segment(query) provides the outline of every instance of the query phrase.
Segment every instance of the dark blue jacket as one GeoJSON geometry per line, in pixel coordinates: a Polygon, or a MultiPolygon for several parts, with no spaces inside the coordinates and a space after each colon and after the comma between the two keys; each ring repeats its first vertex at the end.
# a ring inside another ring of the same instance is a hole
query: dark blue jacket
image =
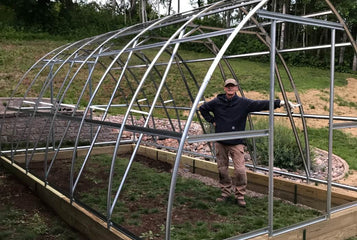
{"type": "MultiPolygon", "coordinates": [[[[205,120],[211,123],[216,123],[215,130],[216,133],[224,132],[239,131],[244,131],[245,129],[247,117],[250,112],[269,110],[269,100],[252,100],[247,98],[243,98],[236,95],[231,99],[227,99],[225,94],[220,94],[212,100],[201,105],[199,109],[201,113],[205,120]]],[[[244,144],[244,141],[241,139],[232,139],[230,140],[218,141],[221,143],[229,145],[244,144]]],[[[274,100],[274,108],[280,107],[280,100],[274,100]]]]}

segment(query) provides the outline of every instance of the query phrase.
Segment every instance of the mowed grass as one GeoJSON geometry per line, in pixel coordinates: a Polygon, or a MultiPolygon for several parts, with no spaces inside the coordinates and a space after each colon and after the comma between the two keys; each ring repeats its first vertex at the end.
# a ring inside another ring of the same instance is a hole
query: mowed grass
{"type": "MultiPolygon", "coordinates": [[[[15,41],[11,40],[0,39],[0,87],[0,97],[7,97],[11,91],[29,67],[31,67],[36,61],[47,53],[56,48],[67,43],[63,41],[39,40],[21,40],[15,41]]],[[[269,91],[269,71],[270,67],[268,62],[251,61],[246,59],[235,59],[229,61],[242,87],[246,91],[253,91],[265,92],[269,91]]],[[[330,83],[329,70],[305,67],[298,67],[290,66],[289,68],[294,78],[295,83],[300,92],[310,89],[323,89],[328,88],[330,83]]],[[[199,85],[203,80],[212,61],[204,61],[196,63],[188,63],[199,85]]],[[[218,68],[214,73],[209,83],[205,92],[206,96],[222,91],[222,77],[218,68]]],[[[178,52],[184,60],[211,58],[215,56],[205,53],[195,53],[190,51],[182,50],[178,52]]],[[[335,72],[335,86],[342,86],[346,85],[348,77],[356,77],[356,74],[341,73],[335,72]]],[[[169,76],[168,82],[172,81],[176,82],[179,75],[179,70],[173,67],[169,76]]],[[[292,91],[286,74],[282,67],[279,68],[287,91],[292,91]]],[[[186,95],[186,89],[181,85],[174,89],[180,93],[178,95],[186,95]]],[[[156,50],[146,50],[145,53],[152,59],[158,51],[156,50]]],[[[233,77],[226,66],[222,62],[222,67],[225,71],[228,77],[233,77]]],[[[168,61],[168,55],[163,54],[158,62],[168,61]]]]}
{"type": "MultiPolygon", "coordinates": [[[[216,203],[215,199],[220,195],[220,188],[209,186],[198,180],[178,177],[175,194],[172,225],[172,238],[177,240],[184,239],[222,239],[259,229],[267,226],[268,212],[268,200],[266,196],[252,197],[246,196],[247,208],[241,208],[237,205],[232,197],[228,202],[216,203]]],[[[171,173],[156,170],[134,161],[131,168],[111,219],[116,223],[128,229],[141,229],[142,232],[135,232],[137,235],[158,237],[152,239],[163,239],[164,231],[168,193],[170,187],[171,173]],[[148,229],[145,224],[150,224],[148,229]]],[[[106,216],[106,206],[107,186],[101,174],[94,174],[109,168],[112,157],[108,155],[101,156],[93,156],[88,164],[85,176],[86,184],[90,186],[97,185],[88,191],[78,193],[78,199],[106,216]]],[[[278,200],[274,200],[274,228],[277,229],[318,216],[322,213],[315,210],[304,208],[278,200]]],[[[114,196],[128,164],[128,160],[120,157],[116,162],[112,196],[114,196]]]]}

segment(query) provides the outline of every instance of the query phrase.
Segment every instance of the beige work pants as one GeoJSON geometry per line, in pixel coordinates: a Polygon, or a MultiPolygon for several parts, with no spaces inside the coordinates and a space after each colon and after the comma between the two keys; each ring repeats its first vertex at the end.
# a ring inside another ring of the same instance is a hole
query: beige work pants
{"type": "Polygon", "coordinates": [[[222,197],[227,197],[231,195],[232,184],[232,180],[230,176],[228,171],[229,163],[229,156],[231,156],[233,162],[234,170],[233,182],[234,188],[234,194],[236,199],[244,199],[244,195],[246,194],[247,178],[244,157],[244,145],[241,144],[237,145],[226,145],[216,142],[216,155],[219,174],[220,181],[220,185],[222,192],[222,197]]]}

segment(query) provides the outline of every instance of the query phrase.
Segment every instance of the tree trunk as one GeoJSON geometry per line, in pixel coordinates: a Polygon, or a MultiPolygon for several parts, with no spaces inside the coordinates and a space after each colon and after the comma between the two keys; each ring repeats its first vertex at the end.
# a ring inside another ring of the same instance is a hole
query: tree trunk
{"type": "Polygon", "coordinates": [[[136,8],[136,0],[130,0],[129,16],[129,21],[132,22],[132,16],[136,15],[135,14],[136,8]]]}
{"type": "MultiPolygon", "coordinates": [[[[353,72],[357,71],[357,55],[355,51],[354,55],[352,67],[352,71],[355,71],[353,72]]],[[[357,42],[357,34],[356,36],[356,44],[357,42]]]]}
{"type": "MultiPolygon", "coordinates": [[[[319,41],[319,45],[322,45],[324,38],[325,35],[324,32],[327,32],[327,29],[323,28],[325,29],[322,29],[322,31],[320,35],[319,41]]],[[[322,49],[317,49],[317,54],[316,54],[318,58],[320,58],[321,50],[322,49]]]]}
{"type": "Polygon", "coordinates": [[[146,0],[141,0],[141,17],[142,23],[145,23],[147,20],[146,5],[146,0]]]}
{"type": "Polygon", "coordinates": [[[226,11],[226,15],[227,13],[226,18],[226,28],[230,28],[231,18],[231,11],[226,11]]]}
{"type": "MultiPolygon", "coordinates": [[[[284,48],[284,44],[285,30],[285,23],[284,21],[281,25],[280,40],[280,49],[283,49],[284,48]]],[[[286,14],[286,6],[285,1],[282,6],[282,13],[285,14],[286,14]]]]}
{"type": "MultiPolygon", "coordinates": [[[[341,47],[340,49],[339,58],[338,64],[340,65],[343,64],[344,60],[345,47],[341,47]]],[[[342,39],[342,43],[345,43],[347,39],[347,35],[344,31],[343,34],[342,39]]]]}
{"type": "Polygon", "coordinates": [[[203,5],[203,4],[202,0],[197,0],[198,7],[202,7],[203,5]]]}
{"type": "MultiPolygon", "coordinates": [[[[293,24],[293,32],[292,30],[290,36],[292,40],[292,46],[291,44],[290,48],[291,46],[296,47],[298,43],[299,29],[299,28],[298,24],[293,24]]],[[[297,15],[297,5],[295,2],[294,11],[294,15],[297,15]]]]}
{"type": "Polygon", "coordinates": [[[168,11],[167,15],[170,15],[172,2],[173,1],[169,0],[168,11]]]}

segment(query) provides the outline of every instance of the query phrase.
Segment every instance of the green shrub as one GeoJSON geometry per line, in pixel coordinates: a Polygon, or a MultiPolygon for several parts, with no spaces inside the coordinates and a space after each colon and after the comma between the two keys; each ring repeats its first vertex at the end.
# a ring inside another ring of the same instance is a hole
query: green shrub
{"type": "MultiPolygon", "coordinates": [[[[294,136],[292,130],[288,127],[284,126],[280,124],[275,124],[274,129],[274,166],[285,169],[294,171],[298,169],[303,169],[304,164],[302,159],[294,136]]],[[[258,164],[267,166],[269,163],[269,145],[268,138],[264,137],[256,138],[257,160],[258,164]]],[[[260,120],[253,124],[255,129],[268,129],[268,122],[266,121],[260,120]]],[[[247,141],[248,149],[253,149],[252,141],[247,141]]],[[[302,145],[304,145],[303,142],[302,140],[302,145]]]]}

